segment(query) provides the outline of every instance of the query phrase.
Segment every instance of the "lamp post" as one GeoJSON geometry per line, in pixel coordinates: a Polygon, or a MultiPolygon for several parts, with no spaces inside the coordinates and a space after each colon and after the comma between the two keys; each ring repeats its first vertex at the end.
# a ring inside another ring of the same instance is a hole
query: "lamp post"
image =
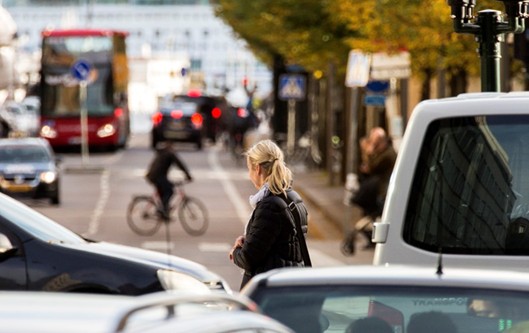
{"type": "Polygon", "coordinates": [[[478,12],[477,18],[472,14],[477,0],[448,0],[448,4],[451,8],[451,16],[453,20],[455,32],[474,34],[479,45],[479,52],[481,60],[481,83],[482,91],[489,92],[500,91],[500,74],[501,42],[504,42],[504,33],[522,33],[525,29],[525,18],[529,17],[528,12],[529,0],[501,0],[504,4],[507,17],[507,21],[504,21],[500,12],[495,10],[485,10],[478,12]]]}

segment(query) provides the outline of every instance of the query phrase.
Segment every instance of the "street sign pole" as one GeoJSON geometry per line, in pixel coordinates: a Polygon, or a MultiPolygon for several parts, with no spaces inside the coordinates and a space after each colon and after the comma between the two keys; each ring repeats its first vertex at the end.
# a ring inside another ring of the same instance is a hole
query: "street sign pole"
{"type": "MultiPolygon", "coordinates": [[[[359,165],[358,157],[359,155],[357,141],[358,143],[358,128],[359,126],[358,115],[360,111],[359,99],[360,93],[360,88],[364,87],[368,84],[369,80],[372,57],[371,55],[358,50],[350,50],[348,59],[345,86],[350,88],[350,93],[351,99],[348,117],[350,121],[348,133],[349,133],[347,144],[351,152],[346,155],[345,169],[347,173],[353,173],[357,172],[359,165]]],[[[348,221],[348,217],[346,217],[346,222],[348,221]]]]}
{"type": "Polygon", "coordinates": [[[86,103],[87,95],[87,84],[86,80],[82,80],[80,83],[79,97],[81,110],[80,111],[81,136],[81,147],[82,163],[84,167],[89,162],[88,139],[88,130],[87,107],[86,103]]]}
{"type": "Polygon", "coordinates": [[[305,99],[306,89],[306,82],[305,77],[299,74],[282,74],[279,79],[279,98],[288,102],[287,127],[287,147],[286,151],[287,159],[294,154],[296,146],[296,101],[302,101],[305,99]]]}
{"type": "Polygon", "coordinates": [[[288,124],[287,123],[288,128],[287,139],[287,156],[292,156],[294,152],[295,148],[295,134],[296,128],[295,124],[296,116],[296,101],[293,99],[289,99],[288,102],[288,116],[287,120],[288,124]]]}
{"type": "Polygon", "coordinates": [[[78,80],[79,84],[79,92],[80,114],[81,140],[81,148],[82,162],[83,166],[87,166],[89,157],[88,144],[88,128],[87,105],[87,92],[88,78],[92,67],[86,60],[80,59],[75,62],[71,68],[71,73],[74,78],[78,80]]]}

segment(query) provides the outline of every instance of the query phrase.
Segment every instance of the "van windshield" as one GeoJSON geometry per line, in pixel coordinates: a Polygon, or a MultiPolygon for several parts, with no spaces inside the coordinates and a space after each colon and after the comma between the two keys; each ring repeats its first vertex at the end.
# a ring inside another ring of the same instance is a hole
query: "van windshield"
{"type": "Polygon", "coordinates": [[[523,255],[529,255],[529,115],[494,115],[489,116],[452,118],[438,120],[430,124],[423,142],[413,181],[413,190],[407,208],[403,238],[407,243],[429,251],[458,254],[523,255]]]}

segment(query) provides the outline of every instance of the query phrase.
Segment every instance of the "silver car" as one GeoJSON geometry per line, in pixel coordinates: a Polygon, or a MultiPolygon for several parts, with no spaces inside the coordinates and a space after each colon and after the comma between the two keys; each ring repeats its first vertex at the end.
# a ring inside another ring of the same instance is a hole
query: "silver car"
{"type": "Polygon", "coordinates": [[[27,332],[39,333],[84,332],[96,333],[127,332],[177,333],[181,332],[208,333],[233,332],[258,333],[294,333],[289,328],[259,313],[256,305],[244,296],[227,294],[176,292],[162,292],[139,296],[53,293],[49,292],[0,292],[0,326],[6,328],[10,333],[27,332]]]}
{"type": "Polygon", "coordinates": [[[308,333],[335,332],[398,332],[402,333],[431,332],[469,332],[494,333],[517,329],[529,333],[529,273],[517,272],[439,267],[432,263],[432,267],[392,266],[349,266],[329,268],[294,268],[280,269],[261,274],[252,279],[241,292],[256,302],[264,313],[288,326],[298,332],[308,333]]]}

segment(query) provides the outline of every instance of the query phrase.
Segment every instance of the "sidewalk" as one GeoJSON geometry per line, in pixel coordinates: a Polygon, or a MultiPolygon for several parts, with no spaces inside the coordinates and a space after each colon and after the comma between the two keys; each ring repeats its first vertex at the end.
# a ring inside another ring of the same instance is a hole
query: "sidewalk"
{"type": "Polygon", "coordinates": [[[330,185],[328,176],[323,170],[306,170],[293,168],[294,178],[294,183],[293,188],[301,195],[307,206],[309,214],[309,242],[315,246],[319,243],[327,242],[331,242],[336,249],[333,253],[333,257],[338,258],[342,261],[351,264],[368,263],[372,263],[373,250],[364,250],[363,247],[365,243],[362,238],[357,238],[356,250],[354,256],[346,256],[340,252],[340,245],[346,233],[352,229],[353,222],[361,218],[361,212],[358,208],[345,205],[344,201],[345,189],[343,185],[330,185]]]}

